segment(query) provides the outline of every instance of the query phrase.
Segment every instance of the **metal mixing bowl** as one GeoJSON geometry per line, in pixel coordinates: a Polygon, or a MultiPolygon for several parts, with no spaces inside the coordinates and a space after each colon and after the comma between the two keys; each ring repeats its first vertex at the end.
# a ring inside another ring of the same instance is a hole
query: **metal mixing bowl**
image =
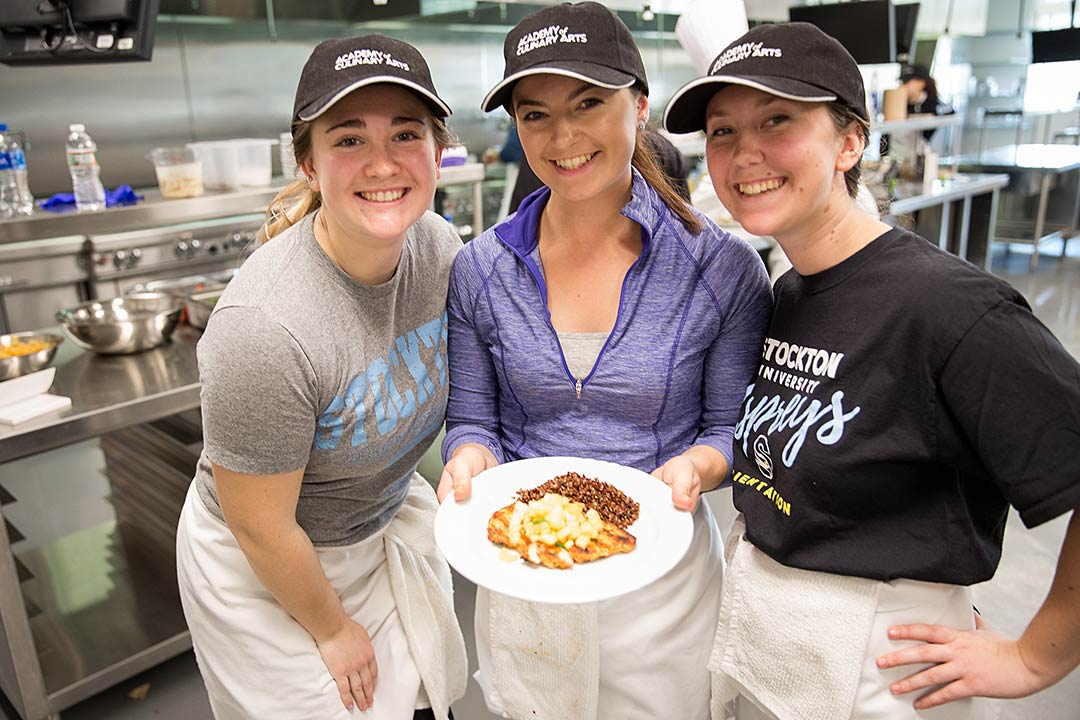
{"type": "Polygon", "coordinates": [[[49,365],[55,355],[58,345],[63,341],[63,337],[52,333],[22,332],[18,333],[0,335],[0,347],[9,347],[16,341],[26,342],[41,341],[47,343],[46,347],[38,351],[26,354],[0,358],[0,382],[43,369],[49,365]]]}
{"type": "Polygon", "coordinates": [[[178,324],[183,306],[183,299],[164,293],[138,293],[106,301],[92,301],[57,313],[56,317],[71,340],[81,347],[100,354],[130,354],[156,348],[167,341],[178,324]]]}

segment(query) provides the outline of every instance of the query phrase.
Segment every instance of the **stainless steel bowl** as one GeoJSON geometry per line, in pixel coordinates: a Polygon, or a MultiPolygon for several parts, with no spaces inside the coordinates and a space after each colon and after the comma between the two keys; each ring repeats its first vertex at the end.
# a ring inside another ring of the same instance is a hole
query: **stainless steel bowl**
{"type": "Polygon", "coordinates": [[[56,353],[58,345],[63,341],[63,337],[53,333],[22,332],[18,333],[0,335],[0,348],[9,348],[16,342],[42,341],[47,343],[46,347],[35,352],[7,357],[0,357],[0,382],[43,369],[49,365],[56,353]]]}
{"type": "Polygon", "coordinates": [[[222,289],[214,289],[192,294],[186,297],[184,303],[186,311],[187,322],[193,327],[205,330],[210,316],[223,291],[222,289]]]}
{"type": "Polygon", "coordinates": [[[184,300],[165,293],[138,293],[106,301],[92,301],[57,313],[56,317],[71,340],[81,347],[100,354],[131,354],[155,348],[167,342],[180,319],[184,300]]]}

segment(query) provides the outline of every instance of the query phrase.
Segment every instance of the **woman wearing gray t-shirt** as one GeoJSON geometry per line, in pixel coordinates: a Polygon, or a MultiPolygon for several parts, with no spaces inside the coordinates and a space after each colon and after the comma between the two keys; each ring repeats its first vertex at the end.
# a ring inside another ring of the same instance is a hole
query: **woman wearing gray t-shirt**
{"type": "Polygon", "coordinates": [[[453,611],[449,569],[436,553],[431,529],[437,507],[434,491],[414,470],[443,423],[447,399],[445,301],[450,264],[462,243],[448,223],[430,211],[442,152],[452,141],[443,120],[451,111],[436,93],[425,61],[416,48],[383,35],[333,40],[318,44],[304,67],[296,94],[292,130],[297,165],[304,175],[273,201],[260,239],[265,243],[247,260],[219,301],[198,346],[205,445],[181,518],[177,539],[181,595],[197,658],[216,718],[344,718],[361,709],[367,719],[449,718],[449,704],[465,692],[465,649],[453,611]]]}

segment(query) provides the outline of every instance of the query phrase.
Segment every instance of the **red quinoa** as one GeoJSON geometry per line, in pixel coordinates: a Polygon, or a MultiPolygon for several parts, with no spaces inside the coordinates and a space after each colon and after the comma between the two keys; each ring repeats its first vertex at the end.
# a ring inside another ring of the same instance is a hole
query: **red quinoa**
{"type": "Polygon", "coordinates": [[[574,472],[555,477],[532,489],[521,490],[517,492],[518,499],[523,502],[538,500],[548,493],[560,494],[574,501],[580,502],[588,508],[595,509],[602,519],[625,529],[635,522],[639,514],[639,503],[635,501],[613,486],[597,479],[592,479],[574,472]]]}

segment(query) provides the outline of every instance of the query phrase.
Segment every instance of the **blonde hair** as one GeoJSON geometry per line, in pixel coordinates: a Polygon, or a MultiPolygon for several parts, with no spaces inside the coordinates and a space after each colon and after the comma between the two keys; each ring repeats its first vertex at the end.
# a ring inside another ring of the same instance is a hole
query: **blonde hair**
{"type": "MultiPolygon", "coordinates": [[[[297,179],[284,188],[267,206],[266,219],[257,236],[257,242],[261,245],[298,222],[307,215],[319,209],[322,205],[321,195],[310,188],[308,179],[297,179]]],[[[311,158],[312,148],[312,121],[295,120],[291,125],[293,151],[296,165],[299,169],[311,158]]],[[[442,119],[431,115],[432,134],[437,147],[443,150],[457,143],[456,137],[451,133],[442,119]]]]}

